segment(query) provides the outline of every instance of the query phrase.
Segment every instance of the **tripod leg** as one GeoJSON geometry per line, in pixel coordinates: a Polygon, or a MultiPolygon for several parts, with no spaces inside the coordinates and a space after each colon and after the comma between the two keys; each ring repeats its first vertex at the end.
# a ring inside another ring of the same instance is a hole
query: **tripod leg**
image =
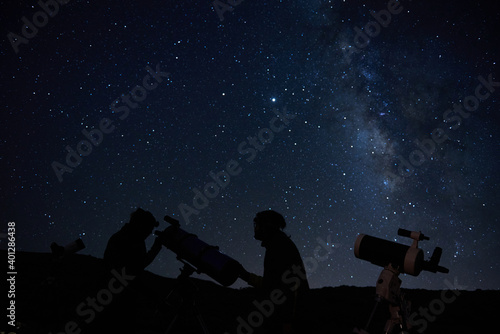
{"type": "Polygon", "coordinates": [[[373,308],[366,325],[365,328],[367,331],[370,325],[374,315],[381,301],[379,297],[378,299],[377,297],[376,302],[373,308]]]}
{"type": "Polygon", "coordinates": [[[188,299],[184,298],[178,310],[164,334],[169,334],[173,330],[175,325],[179,319],[181,314],[189,316],[188,314],[191,314],[195,316],[201,328],[202,328],[203,334],[210,334],[210,333],[202,317],[196,304],[194,296],[190,296],[188,299]],[[191,302],[188,301],[191,300],[191,302]]]}
{"type": "Polygon", "coordinates": [[[195,302],[196,301],[193,301],[192,308],[199,323],[202,329],[204,334],[209,334],[208,327],[207,327],[195,302]]]}
{"type": "Polygon", "coordinates": [[[199,313],[197,316],[197,318],[199,323],[202,328],[204,334],[209,334],[208,328],[207,327],[203,320],[203,319],[199,313]]]}
{"type": "Polygon", "coordinates": [[[170,333],[170,332],[173,328],[179,316],[178,312],[174,317],[170,323],[168,328],[167,329],[165,333],[166,334],[170,333]]]}
{"type": "Polygon", "coordinates": [[[400,313],[400,307],[396,305],[389,305],[390,317],[390,318],[386,323],[386,325],[384,331],[385,334],[391,334],[393,330],[395,325],[398,325],[399,329],[403,330],[402,323],[402,319],[400,313]]]}
{"type": "Polygon", "coordinates": [[[377,309],[379,304],[381,303],[381,299],[377,296],[375,305],[374,306],[368,320],[366,325],[365,325],[364,329],[359,330],[358,328],[354,328],[353,333],[364,334],[369,334],[368,331],[370,325],[374,315],[375,315],[377,309]]]}

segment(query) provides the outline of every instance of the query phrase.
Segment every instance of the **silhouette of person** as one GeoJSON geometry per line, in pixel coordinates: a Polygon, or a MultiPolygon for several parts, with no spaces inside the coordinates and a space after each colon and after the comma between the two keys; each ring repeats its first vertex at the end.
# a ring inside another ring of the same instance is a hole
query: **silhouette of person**
{"type": "Polygon", "coordinates": [[[130,220],[117,232],[111,236],[104,253],[104,259],[106,270],[107,281],[115,280],[113,277],[123,276],[127,280],[126,285],[121,292],[114,295],[111,303],[106,310],[105,315],[96,325],[101,330],[109,328],[114,332],[134,333],[138,329],[139,325],[137,317],[137,307],[140,296],[139,290],[142,286],[141,278],[145,268],[152,262],[162,248],[160,238],[156,238],[151,250],[147,251],[145,239],[152,234],[154,228],[158,227],[159,223],[155,218],[151,212],[139,208],[131,213],[130,220]]]}
{"type": "Polygon", "coordinates": [[[120,271],[125,268],[126,273],[135,276],[140,275],[143,271],[154,259],[162,248],[162,245],[159,238],[156,238],[154,244],[148,253],[146,246],[145,240],[151,235],[154,228],[159,226],[159,222],[155,218],[151,212],[139,208],[131,214],[129,223],[127,223],[109,239],[104,255],[104,259],[107,269],[120,271]]]}
{"type": "Polygon", "coordinates": [[[304,313],[304,309],[309,288],[304,266],[301,256],[295,244],[283,231],[286,226],[285,218],[274,210],[258,212],[254,220],[254,239],[262,241],[261,246],[266,248],[264,263],[264,272],[263,277],[248,272],[242,268],[241,278],[260,290],[262,296],[268,300],[272,300],[271,294],[279,290],[282,294],[272,313],[262,327],[264,333],[302,333],[303,321],[301,317],[304,313]]]}

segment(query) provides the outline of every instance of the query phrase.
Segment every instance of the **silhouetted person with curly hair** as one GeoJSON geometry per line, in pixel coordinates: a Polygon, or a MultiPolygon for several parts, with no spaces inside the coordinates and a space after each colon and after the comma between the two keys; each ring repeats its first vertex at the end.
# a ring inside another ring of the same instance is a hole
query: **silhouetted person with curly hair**
{"type": "Polygon", "coordinates": [[[264,273],[262,278],[243,269],[240,277],[259,290],[261,298],[269,300],[272,293],[276,296],[282,293],[279,304],[274,306],[272,314],[267,318],[262,327],[263,333],[282,334],[287,333],[302,333],[304,309],[309,288],[304,266],[301,256],[294,242],[282,230],[287,226],[284,217],[280,214],[272,210],[258,212],[254,220],[254,239],[262,241],[261,245],[266,248],[264,263],[264,273]]]}

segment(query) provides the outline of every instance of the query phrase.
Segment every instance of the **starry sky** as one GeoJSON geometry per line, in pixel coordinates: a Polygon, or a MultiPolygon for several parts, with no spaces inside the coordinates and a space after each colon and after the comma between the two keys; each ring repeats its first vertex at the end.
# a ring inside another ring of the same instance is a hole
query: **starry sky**
{"type": "MultiPolygon", "coordinates": [[[[0,125],[1,232],[5,233],[8,220],[16,223],[17,251],[47,252],[52,241],[64,244],[81,237],[87,246],[81,253],[102,258],[108,238],[120,228],[138,206],[152,212],[165,228],[164,214],[180,219],[183,228],[241,262],[247,270],[262,275],[264,250],[253,237],[253,218],[257,212],[271,208],[283,214],[288,225],[285,231],[295,241],[305,261],[311,287],[347,285],[374,286],[381,268],[354,257],[353,246],[359,232],[410,245],[412,240],[397,236],[398,227],[421,231],[431,239],[420,243],[428,259],[436,246],[444,248],[440,264],[450,269],[449,275],[422,272],[418,277],[402,276],[404,288],[447,289],[446,279],[468,289],[500,289],[498,184],[500,71],[498,57],[500,15],[493,1],[441,1],[424,4],[417,1],[298,0],[294,1],[233,1],[233,7],[209,1],[74,1],[44,9],[34,1],[2,2],[1,92],[2,118],[0,125]]],[[[164,249],[148,269],[166,277],[176,277],[181,266],[171,251],[164,249]]],[[[246,286],[241,280],[232,287],[246,286]]]]}

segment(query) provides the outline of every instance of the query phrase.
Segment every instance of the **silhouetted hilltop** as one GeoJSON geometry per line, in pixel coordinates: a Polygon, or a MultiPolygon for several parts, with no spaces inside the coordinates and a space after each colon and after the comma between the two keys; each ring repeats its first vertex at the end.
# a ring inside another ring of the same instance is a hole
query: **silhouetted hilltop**
{"type": "MultiPolygon", "coordinates": [[[[18,252],[16,256],[17,277],[15,287],[16,321],[20,327],[16,333],[113,333],[112,325],[98,326],[100,317],[106,312],[106,302],[118,297],[119,279],[111,286],[103,280],[104,265],[102,259],[84,255],[72,255],[56,261],[51,254],[18,252]]],[[[500,309],[498,305],[500,291],[435,291],[402,289],[412,304],[412,312],[417,312],[414,316],[415,324],[413,333],[473,333],[486,332],[491,326],[500,309]]],[[[256,297],[252,288],[238,289],[226,288],[206,280],[190,279],[198,288],[196,301],[200,313],[210,333],[220,334],[257,333],[259,317],[268,310],[256,297]]],[[[343,286],[312,289],[307,316],[310,326],[310,333],[352,333],[353,327],[364,327],[374,304],[375,287],[354,287],[343,286]]],[[[176,312],[180,310],[183,315],[179,317],[171,333],[204,333],[193,313],[180,307],[182,296],[175,291],[166,302],[166,297],[176,284],[176,279],[162,277],[146,272],[143,277],[144,287],[140,289],[139,310],[136,315],[143,328],[142,333],[165,333],[176,312]]],[[[386,320],[386,308],[384,304],[375,315],[373,328],[381,332],[386,320]]],[[[0,329],[9,332],[14,328],[7,327],[0,329]]],[[[2,258],[7,258],[6,252],[1,250],[2,258]]]]}

